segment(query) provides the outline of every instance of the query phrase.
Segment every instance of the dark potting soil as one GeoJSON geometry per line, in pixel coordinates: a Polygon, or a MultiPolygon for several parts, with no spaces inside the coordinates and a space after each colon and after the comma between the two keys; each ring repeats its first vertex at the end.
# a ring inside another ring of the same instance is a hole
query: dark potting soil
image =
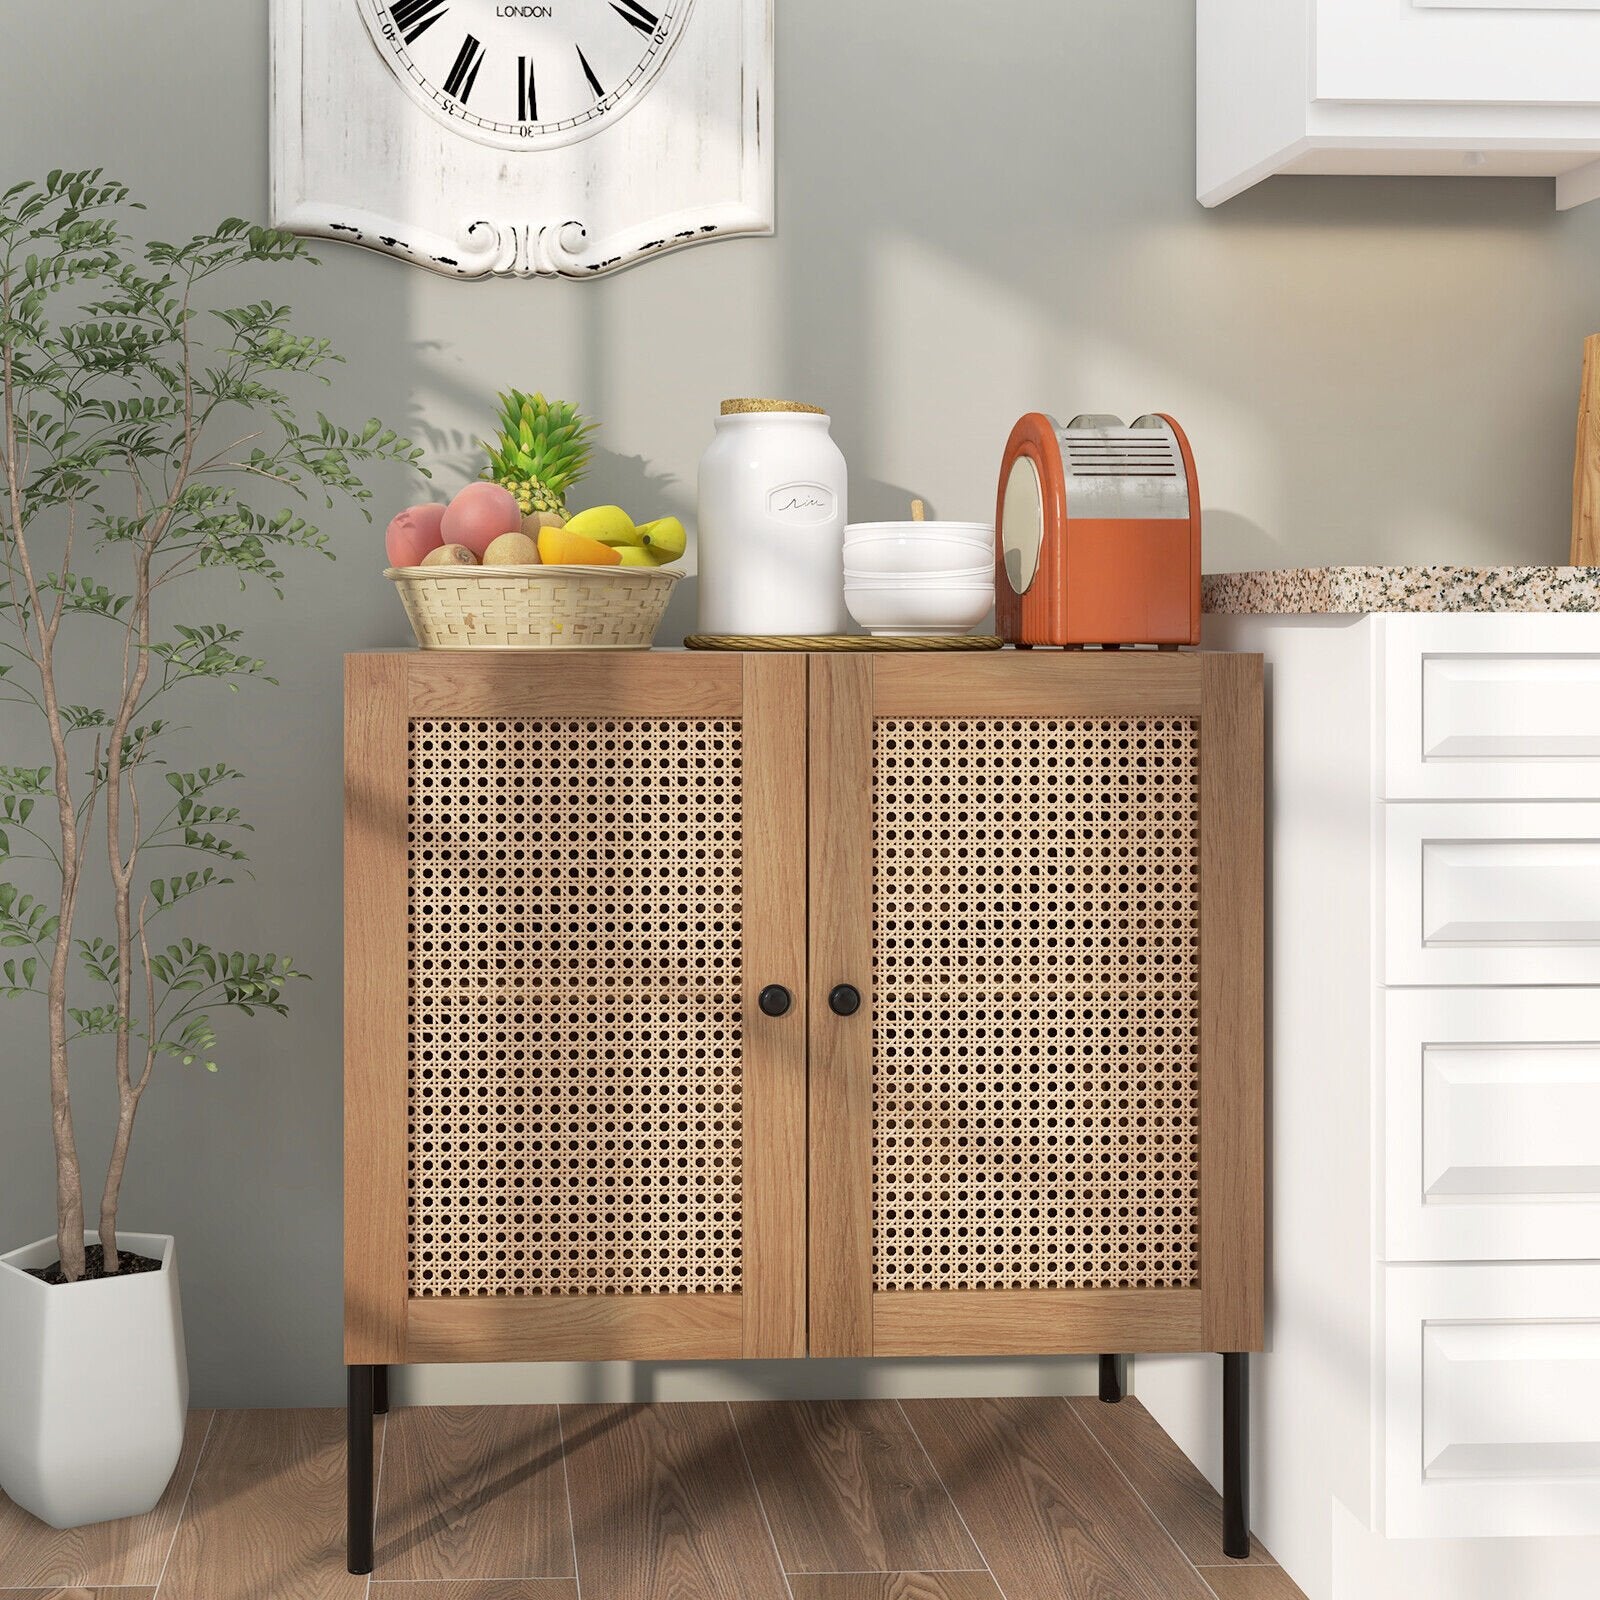
{"type": "MultiPolygon", "coordinates": [[[[109,1275],[104,1269],[104,1251],[100,1244],[86,1246],[85,1255],[85,1270],[81,1281],[100,1279],[110,1276],[126,1275],[160,1270],[162,1261],[123,1250],[117,1252],[119,1273],[109,1275]]],[[[68,1282],[58,1261],[47,1267],[22,1269],[49,1284],[64,1284],[68,1282]]]]}

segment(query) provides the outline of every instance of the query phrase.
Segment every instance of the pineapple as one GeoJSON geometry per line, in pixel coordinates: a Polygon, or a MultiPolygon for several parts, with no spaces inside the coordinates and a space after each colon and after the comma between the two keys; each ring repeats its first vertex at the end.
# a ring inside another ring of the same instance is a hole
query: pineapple
{"type": "Polygon", "coordinates": [[[497,447],[484,442],[491,464],[486,475],[513,493],[517,500],[526,524],[558,525],[566,521],[565,491],[582,478],[587,468],[593,426],[567,401],[548,402],[540,392],[530,396],[514,389],[499,396],[502,405],[501,432],[497,447]]]}

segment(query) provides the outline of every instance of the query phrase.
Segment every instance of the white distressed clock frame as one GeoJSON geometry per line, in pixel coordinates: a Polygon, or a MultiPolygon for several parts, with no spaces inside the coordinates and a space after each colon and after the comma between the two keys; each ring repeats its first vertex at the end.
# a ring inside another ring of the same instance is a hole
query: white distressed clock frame
{"type": "Polygon", "coordinates": [[[669,59],[626,112],[604,119],[592,134],[560,146],[507,151],[425,110],[403,87],[373,41],[356,0],[272,0],[272,218],[297,233],[374,248],[449,276],[595,277],[682,246],[738,235],[771,234],[775,223],[773,136],[774,0],[695,0],[669,59]]]}

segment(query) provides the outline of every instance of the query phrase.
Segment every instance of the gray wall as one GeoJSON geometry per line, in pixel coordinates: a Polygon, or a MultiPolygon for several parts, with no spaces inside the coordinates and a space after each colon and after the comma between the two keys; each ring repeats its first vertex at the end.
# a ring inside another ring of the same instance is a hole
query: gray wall
{"type": "MultiPolygon", "coordinates": [[[[649,510],[692,511],[695,463],[723,394],[790,394],[828,405],[851,466],[857,515],[890,515],[914,492],[945,516],[986,517],[1005,432],[1021,410],[1172,410],[1191,431],[1205,492],[1208,569],[1337,561],[1545,562],[1564,558],[1579,338],[1600,324],[1600,206],[1558,217],[1547,181],[1278,179],[1210,214],[1193,202],[1192,16],[1181,0],[1020,0],[984,7],[930,6],[921,0],[781,0],[779,26],[779,235],[690,251],[598,283],[452,284],[378,257],[330,245],[322,270],[270,280],[309,326],[336,335],[345,354],[335,409],[404,421],[440,455],[443,487],[459,481],[494,390],[512,383],[574,397],[603,419],[605,451],[587,494],[649,510]]],[[[339,565],[303,564],[286,603],[223,595],[283,684],[192,704],[196,760],[223,756],[249,771],[257,880],[214,909],[242,942],[289,949],[316,974],[291,1018],[238,1034],[219,1077],[168,1069],[145,1104],[124,1219],[180,1235],[195,1399],[206,1404],[331,1402],[339,1394],[339,672],[343,650],[408,642],[373,529],[341,529],[339,565]]],[[[225,214],[265,215],[267,188],[267,0],[122,0],[114,7],[12,0],[0,59],[0,181],[58,166],[102,164],[136,184],[157,233],[176,233],[225,214]]],[[[494,1376],[501,1393],[704,1392],[707,1385],[924,1388],[1079,1382],[1081,1367],[901,1367],[874,1376],[831,1363],[815,1370],[539,1372],[494,1376]]],[[[0,1243],[51,1232],[45,1087],[37,1036],[14,1009],[0,1015],[0,1243]]],[[[105,1145],[107,1086],[101,1062],[77,1069],[86,1145],[97,1165],[105,1145]]],[[[472,1391],[475,1374],[430,1375],[411,1390],[427,1398],[472,1391]]],[[[24,730],[6,712],[0,760],[22,760],[24,730]]],[[[386,504],[411,497],[391,479],[386,504]]]]}

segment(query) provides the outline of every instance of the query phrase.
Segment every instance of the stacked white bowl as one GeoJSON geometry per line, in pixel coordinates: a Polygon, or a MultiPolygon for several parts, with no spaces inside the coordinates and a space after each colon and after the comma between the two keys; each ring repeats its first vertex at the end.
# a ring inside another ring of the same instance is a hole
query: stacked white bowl
{"type": "Polygon", "coordinates": [[[843,554],[845,601],[854,621],[875,636],[956,635],[967,633],[982,620],[993,606],[994,534],[992,525],[968,522],[905,521],[850,524],[845,528],[843,554]]]}

